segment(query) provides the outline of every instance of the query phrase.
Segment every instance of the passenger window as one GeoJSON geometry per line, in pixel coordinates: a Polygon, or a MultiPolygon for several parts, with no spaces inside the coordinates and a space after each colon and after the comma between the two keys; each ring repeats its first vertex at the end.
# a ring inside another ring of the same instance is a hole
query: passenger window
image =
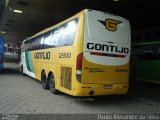
{"type": "Polygon", "coordinates": [[[143,47],[142,53],[140,57],[141,59],[146,60],[153,60],[157,59],[157,51],[156,53],[157,48],[156,45],[147,45],[143,47]]]}
{"type": "Polygon", "coordinates": [[[52,41],[52,33],[50,32],[46,34],[44,38],[44,47],[47,48],[52,47],[52,43],[51,45],[52,41]]]}
{"type": "Polygon", "coordinates": [[[78,20],[76,19],[72,21],[71,21],[64,25],[63,30],[63,32],[61,42],[61,46],[65,46],[72,45],[74,40],[76,31],[77,25],[78,20]]]}
{"type": "Polygon", "coordinates": [[[55,29],[53,32],[52,30],[52,34],[50,44],[52,47],[60,46],[60,42],[61,36],[62,28],[59,28],[55,29]]]}

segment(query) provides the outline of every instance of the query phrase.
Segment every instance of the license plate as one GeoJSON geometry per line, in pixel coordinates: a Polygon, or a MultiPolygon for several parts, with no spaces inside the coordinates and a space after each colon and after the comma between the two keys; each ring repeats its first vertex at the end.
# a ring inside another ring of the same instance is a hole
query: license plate
{"type": "Polygon", "coordinates": [[[112,85],[104,85],[104,89],[112,89],[112,85]]]}

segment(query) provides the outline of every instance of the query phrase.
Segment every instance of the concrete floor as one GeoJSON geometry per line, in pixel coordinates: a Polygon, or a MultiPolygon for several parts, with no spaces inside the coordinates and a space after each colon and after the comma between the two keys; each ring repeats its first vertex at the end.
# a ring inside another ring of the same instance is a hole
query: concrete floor
{"type": "Polygon", "coordinates": [[[139,83],[137,87],[133,89],[133,88],[129,91],[128,95],[124,96],[109,96],[89,97],[85,98],[81,97],[73,97],[62,93],[58,95],[51,94],[49,90],[42,89],[40,82],[39,82],[28,76],[21,75],[18,71],[18,63],[5,63],[4,66],[5,68],[3,72],[0,72],[0,113],[3,114],[60,114],[98,114],[156,114],[160,114],[160,86],[158,85],[142,83],[139,83]]]}

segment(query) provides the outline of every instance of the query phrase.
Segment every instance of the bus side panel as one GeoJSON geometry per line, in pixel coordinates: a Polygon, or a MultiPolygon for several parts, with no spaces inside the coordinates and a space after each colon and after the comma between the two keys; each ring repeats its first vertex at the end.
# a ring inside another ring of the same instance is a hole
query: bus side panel
{"type": "Polygon", "coordinates": [[[4,52],[4,40],[1,36],[0,38],[0,70],[4,69],[3,68],[3,64],[4,52]]]}
{"type": "Polygon", "coordinates": [[[160,70],[160,61],[158,60],[140,60],[138,64],[138,79],[140,80],[149,81],[147,82],[159,83],[160,85],[160,74],[159,76],[160,70]]]}
{"type": "Polygon", "coordinates": [[[24,51],[26,52],[22,52],[21,57],[21,59],[23,67],[23,72],[28,75],[34,78],[35,78],[34,70],[33,61],[31,60],[33,60],[32,56],[32,52],[30,51],[24,51]]]}
{"type": "Polygon", "coordinates": [[[59,90],[63,92],[68,94],[73,95],[77,92],[78,89],[77,88],[76,69],[76,60],[78,55],[83,52],[83,43],[84,37],[83,39],[84,35],[84,12],[81,12],[78,16],[78,24],[75,37],[73,45],[69,47],[68,45],[68,47],[64,47],[64,49],[59,49],[59,51],[60,53],[69,52],[71,53],[71,58],[67,59],[66,58],[64,59],[61,58],[57,61],[60,61],[58,67],[59,65],[57,72],[59,76],[58,79],[58,81],[62,81],[65,79],[63,79],[64,74],[68,74],[69,76],[69,72],[64,73],[62,72],[66,70],[65,69],[68,71],[72,71],[71,78],[71,89],[69,89],[65,88],[63,84],[60,82],[59,84],[60,88],[59,90]]]}
{"type": "Polygon", "coordinates": [[[55,74],[56,74],[56,70],[57,66],[56,67],[57,63],[52,61],[56,60],[57,52],[56,54],[54,48],[50,48],[52,49],[48,49],[38,50],[32,51],[32,59],[33,65],[35,76],[35,78],[41,81],[41,75],[43,71],[45,71],[47,78],[49,73],[50,72],[51,72],[55,74]],[[38,53],[42,53],[41,55],[38,53]],[[36,55],[39,54],[39,56],[36,55]]]}

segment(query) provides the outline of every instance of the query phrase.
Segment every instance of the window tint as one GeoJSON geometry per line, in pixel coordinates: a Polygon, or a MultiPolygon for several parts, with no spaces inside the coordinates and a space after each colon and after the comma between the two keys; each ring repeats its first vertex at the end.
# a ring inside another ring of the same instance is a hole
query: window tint
{"type": "Polygon", "coordinates": [[[147,45],[143,46],[142,51],[140,57],[141,59],[146,60],[153,60],[158,58],[158,56],[157,52],[158,54],[157,49],[158,49],[157,45],[153,45],[155,44],[151,45],[147,45]]]}
{"type": "Polygon", "coordinates": [[[51,41],[51,45],[54,47],[60,46],[60,42],[62,33],[62,28],[63,30],[62,25],[61,27],[54,30],[52,36],[51,41]]]}
{"type": "Polygon", "coordinates": [[[32,39],[33,40],[28,41],[24,43],[24,50],[26,51],[42,49],[49,48],[53,47],[66,46],[72,45],[74,40],[77,26],[78,22],[78,19],[73,19],[75,20],[69,21],[69,22],[62,25],[57,28],[54,29],[44,34],[42,34],[42,35],[32,39]]]}
{"type": "Polygon", "coordinates": [[[61,46],[67,46],[73,44],[74,39],[76,31],[77,24],[77,20],[72,20],[74,21],[71,21],[65,25],[64,24],[63,30],[61,42],[61,46]]]}
{"type": "Polygon", "coordinates": [[[44,48],[48,48],[53,46],[51,44],[52,36],[52,32],[47,33],[44,37],[44,48]]]}

